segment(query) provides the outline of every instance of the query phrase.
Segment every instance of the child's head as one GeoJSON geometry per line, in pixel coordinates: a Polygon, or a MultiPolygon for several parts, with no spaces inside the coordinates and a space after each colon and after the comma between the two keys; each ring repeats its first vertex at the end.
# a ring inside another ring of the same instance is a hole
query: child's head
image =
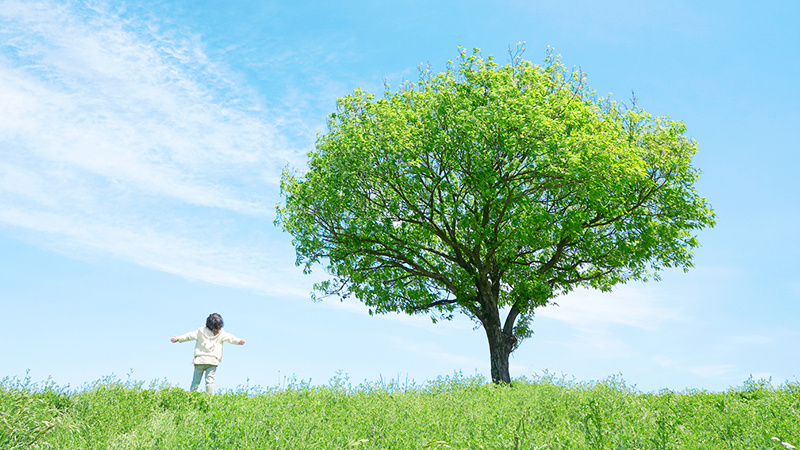
{"type": "Polygon", "coordinates": [[[216,335],[224,325],[223,320],[220,315],[216,313],[211,313],[208,317],[206,321],[206,327],[216,335]]]}

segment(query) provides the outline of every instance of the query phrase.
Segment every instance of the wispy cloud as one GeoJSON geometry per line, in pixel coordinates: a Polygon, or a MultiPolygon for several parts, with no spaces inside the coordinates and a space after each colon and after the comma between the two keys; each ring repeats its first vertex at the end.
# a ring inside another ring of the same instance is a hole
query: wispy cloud
{"type": "Polygon", "coordinates": [[[637,356],[636,346],[627,340],[631,335],[630,331],[637,330],[652,332],[659,329],[665,321],[683,320],[679,312],[660,306],[659,295],[642,285],[621,286],[610,293],[580,289],[557,299],[557,305],[552,305],[536,310],[536,320],[552,320],[563,323],[577,331],[571,340],[559,340],[558,344],[578,354],[597,359],[616,359],[637,356]]]}
{"type": "Polygon", "coordinates": [[[789,291],[797,297],[800,297],[800,282],[794,281],[788,283],[787,284],[789,291]]]}
{"type": "Polygon", "coordinates": [[[558,299],[558,305],[547,306],[536,311],[537,317],[541,317],[564,322],[582,330],[596,330],[599,325],[615,324],[650,330],[656,329],[663,321],[680,319],[680,315],[675,311],[659,306],[657,298],[644,287],[623,286],[611,293],[605,293],[583,289],[578,290],[558,299]]]}
{"type": "Polygon", "coordinates": [[[449,363],[462,365],[461,367],[478,368],[484,369],[487,365],[485,361],[470,357],[451,353],[444,350],[440,347],[434,344],[426,343],[423,345],[409,342],[400,338],[394,338],[393,340],[396,347],[400,350],[416,354],[431,360],[440,361],[445,361],[449,363]]]}
{"type": "Polygon", "coordinates": [[[716,377],[727,374],[733,370],[735,366],[727,364],[719,364],[717,365],[701,365],[689,367],[686,370],[700,377],[705,378],[716,377]]]}
{"type": "Polygon", "coordinates": [[[275,257],[276,246],[269,239],[274,206],[278,201],[277,185],[281,168],[288,163],[297,166],[302,157],[282,131],[282,116],[262,108],[258,94],[222,62],[209,59],[201,37],[162,29],[158,23],[130,16],[103,3],[1,1],[0,14],[0,138],[0,224],[19,231],[38,244],[56,248],[106,252],[142,265],[184,276],[224,284],[307,294],[307,288],[295,289],[278,264],[293,263],[293,254],[275,257]]]}
{"type": "Polygon", "coordinates": [[[731,373],[737,366],[730,364],[711,364],[685,365],[675,359],[662,355],[655,355],[652,358],[656,365],[666,369],[674,369],[681,372],[687,372],[702,378],[707,378],[716,377],[731,373]]]}
{"type": "Polygon", "coordinates": [[[738,345],[765,346],[772,344],[777,341],[776,337],[757,334],[745,334],[741,335],[737,335],[731,336],[728,342],[738,345]]]}
{"type": "MultiPolygon", "coordinates": [[[[483,335],[483,330],[474,322],[462,314],[455,314],[452,320],[438,320],[435,324],[431,319],[430,315],[424,314],[411,315],[406,313],[396,312],[391,312],[383,314],[374,314],[373,320],[399,323],[405,326],[421,329],[427,332],[440,335],[449,335],[474,332],[483,335]]],[[[320,304],[325,307],[344,310],[358,315],[369,315],[370,308],[352,296],[342,300],[334,296],[323,298],[320,304]]],[[[316,276],[323,278],[323,274],[315,272],[316,276]]]]}

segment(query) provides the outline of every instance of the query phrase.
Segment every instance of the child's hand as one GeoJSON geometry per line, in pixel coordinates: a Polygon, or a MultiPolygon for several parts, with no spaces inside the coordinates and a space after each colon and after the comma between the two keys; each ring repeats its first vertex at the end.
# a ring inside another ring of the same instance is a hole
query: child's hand
{"type": "Polygon", "coordinates": [[[239,345],[244,345],[245,343],[245,341],[246,340],[242,339],[239,345]]]}
{"type": "Polygon", "coordinates": [[[174,343],[178,342],[178,338],[175,336],[174,335],[171,339],[171,342],[174,343]]]}

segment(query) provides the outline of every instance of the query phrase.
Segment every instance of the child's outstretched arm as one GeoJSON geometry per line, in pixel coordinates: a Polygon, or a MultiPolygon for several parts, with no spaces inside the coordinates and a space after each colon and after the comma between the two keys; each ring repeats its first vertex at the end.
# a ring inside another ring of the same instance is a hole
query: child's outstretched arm
{"type": "Polygon", "coordinates": [[[181,342],[185,342],[191,340],[197,340],[198,335],[198,331],[196,330],[179,336],[174,336],[170,339],[172,343],[181,342]]]}
{"type": "Polygon", "coordinates": [[[225,334],[222,339],[224,343],[225,342],[231,343],[237,345],[244,345],[245,341],[244,339],[237,338],[237,337],[229,333],[225,332],[225,334]]]}

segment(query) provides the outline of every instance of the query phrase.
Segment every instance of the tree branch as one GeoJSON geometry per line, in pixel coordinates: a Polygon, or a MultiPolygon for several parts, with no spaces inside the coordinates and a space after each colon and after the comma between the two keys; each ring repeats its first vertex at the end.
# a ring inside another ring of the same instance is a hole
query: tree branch
{"type": "Polygon", "coordinates": [[[415,306],[409,309],[413,312],[425,311],[437,306],[450,305],[458,303],[458,299],[443,299],[445,300],[440,300],[429,303],[425,305],[415,306]]]}
{"type": "Polygon", "coordinates": [[[516,301],[512,306],[506,318],[503,328],[503,333],[509,335],[513,335],[513,329],[516,318],[519,316],[520,312],[516,301]]]}

